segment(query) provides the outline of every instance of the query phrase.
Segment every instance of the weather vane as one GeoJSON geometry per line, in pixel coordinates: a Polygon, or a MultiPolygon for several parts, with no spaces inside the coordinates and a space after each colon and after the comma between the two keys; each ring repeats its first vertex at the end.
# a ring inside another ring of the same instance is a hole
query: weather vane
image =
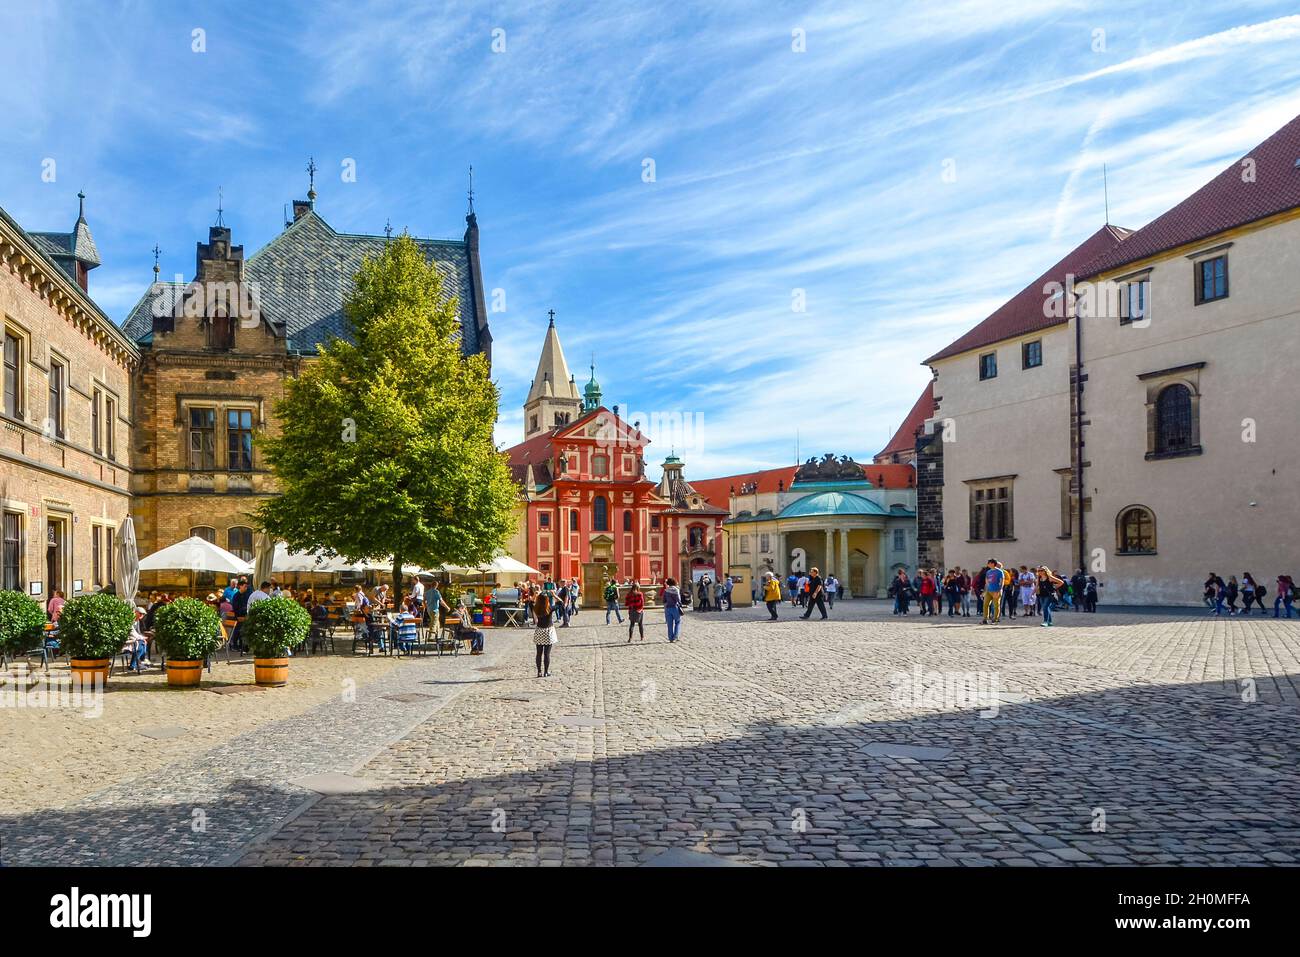
{"type": "Polygon", "coordinates": [[[309,184],[308,199],[314,202],[316,195],[314,188],[314,175],[318,168],[314,162],[314,157],[309,157],[309,163],[306,170],[309,174],[309,184]]]}
{"type": "Polygon", "coordinates": [[[152,250],[155,260],[153,268],[155,282],[159,281],[160,267],[160,257],[161,251],[159,246],[156,243],[152,250]]]}
{"type": "Polygon", "coordinates": [[[471,164],[469,167],[469,187],[468,191],[469,211],[469,215],[474,215],[474,207],[473,202],[474,198],[473,179],[473,168],[471,164]]]}

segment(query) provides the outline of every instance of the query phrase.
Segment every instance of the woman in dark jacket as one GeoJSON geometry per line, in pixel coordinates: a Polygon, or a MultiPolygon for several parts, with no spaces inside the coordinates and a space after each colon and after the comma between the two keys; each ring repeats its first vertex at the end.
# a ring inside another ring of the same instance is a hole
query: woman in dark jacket
{"type": "Polygon", "coordinates": [[[644,641],[644,632],[643,615],[645,598],[637,583],[633,582],[625,600],[624,605],[629,615],[629,632],[628,643],[632,642],[633,628],[640,628],[640,640],[644,641]]]}

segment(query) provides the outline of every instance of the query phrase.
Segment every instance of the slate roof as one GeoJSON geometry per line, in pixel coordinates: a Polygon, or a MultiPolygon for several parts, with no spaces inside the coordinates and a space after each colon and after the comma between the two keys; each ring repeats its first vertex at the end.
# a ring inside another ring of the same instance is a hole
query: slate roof
{"type": "Polygon", "coordinates": [[[916,444],[917,433],[935,411],[934,380],[931,379],[898,429],[885,447],[874,457],[878,460],[900,453],[914,451],[916,444]]]}
{"type": "Polygon", "coordinates": [[[1135,233],[1120,246],[1111,250],[1094,261],[1082,276],[1094,276],[1296,207],[1300,207],[1300,116],[1297,116],[1239,160],[1235,161],[1203,187],[1135,233]],[[1254,177],[1247,177],[1244,172],[1252,164],[1254,177]]]}
{"type": "MultiPolygon", "coordinates": [[[[313,354],[317,345],[336,337],[346,337],[343,302],[348,286],[364,257],[381,255],[387,236],[339,233],[311,209],[254,254],[245,264],[245,281],[257,283],[261,309],[269,321],[286,329],[289,350],[313,354]]],[[[475,311],[475,294],[467,244],[460,240],[415,239],[417,243],[437,266],[444,280],[443,296],[458,299],[463,353],[472,355],[480,349],[475,311]]],[[[175,284],[163,283],[151,286],[123,323],[124,332],[137,343],[145,341],[150,331],[154,298],[168,293],[167,287],[175,284]]]]}
{"type": "Polygon", "coordinates": [[[1046,316],[1044,287],[1049,281],[1064,284],[1067,273],[1079,277],[1098,259],[1126,241],[1133,231],[1107,224],[1100,228],[1044,273],[970,330],[939,352],[924,360],[925,365],[971,350],[1066,323],[1067,318],[1046,316]]]}

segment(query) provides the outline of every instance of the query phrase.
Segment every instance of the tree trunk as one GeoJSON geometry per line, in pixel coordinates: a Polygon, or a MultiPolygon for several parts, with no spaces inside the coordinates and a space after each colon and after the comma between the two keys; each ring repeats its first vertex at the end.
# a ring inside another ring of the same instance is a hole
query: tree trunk
{"type": "Polygon", "coordinates": [[[402,589],[403,584],[402,571],[403,562],[400,555],[394,555],[392,573],[393,581],[394,611],[400,611],[402,607],[403,594],[402,589]]]}

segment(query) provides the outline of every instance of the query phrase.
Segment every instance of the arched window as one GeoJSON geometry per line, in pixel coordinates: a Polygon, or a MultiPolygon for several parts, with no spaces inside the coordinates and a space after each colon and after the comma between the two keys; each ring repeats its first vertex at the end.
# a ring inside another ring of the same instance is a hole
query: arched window
{"type": "Polygon", "coordinates": [[[609,531],[608,503],[606,499],[602,496],[597,496],[593,502],[593,531],[609,531]]]}
{"type": "Polygon", "coordinates": [[[245,527],[231,527],[228,531],[228,543],[227,550],[245,561],[253,561],[254,557],[253,546],[253,532],[251,528],[245,527]]]}
{"type": "Polygon", "coordinates": [[[624,510],[623,515],[623,532],[629,532],[633,531],[633,518],[631,510],[624,510]]]}
{"type": "Polygon", "coordinates": [[[1121,511],[1117,519],[1117,542],[1119,554],[1154,554],[1156,550],[1156,539],[1155,520],[1153,512],[1145,506],[1135,505],[1121,511]]]}
{"type": "Polygon", "coordinates": [[[191,528],[189,533],[191,537],[199,537],[212,544],[216,544],[217,540],[216,529],[208,526],[198,526],[191,528]]]}
{"type": "Polygon", "coordinates": [[[1192,396],[1188,387],[1179,382],[1166,387],[1159,393],[1156,403],[1156,453],[1162,453],[1183,451],[1192,448],[1192,396]]]}

